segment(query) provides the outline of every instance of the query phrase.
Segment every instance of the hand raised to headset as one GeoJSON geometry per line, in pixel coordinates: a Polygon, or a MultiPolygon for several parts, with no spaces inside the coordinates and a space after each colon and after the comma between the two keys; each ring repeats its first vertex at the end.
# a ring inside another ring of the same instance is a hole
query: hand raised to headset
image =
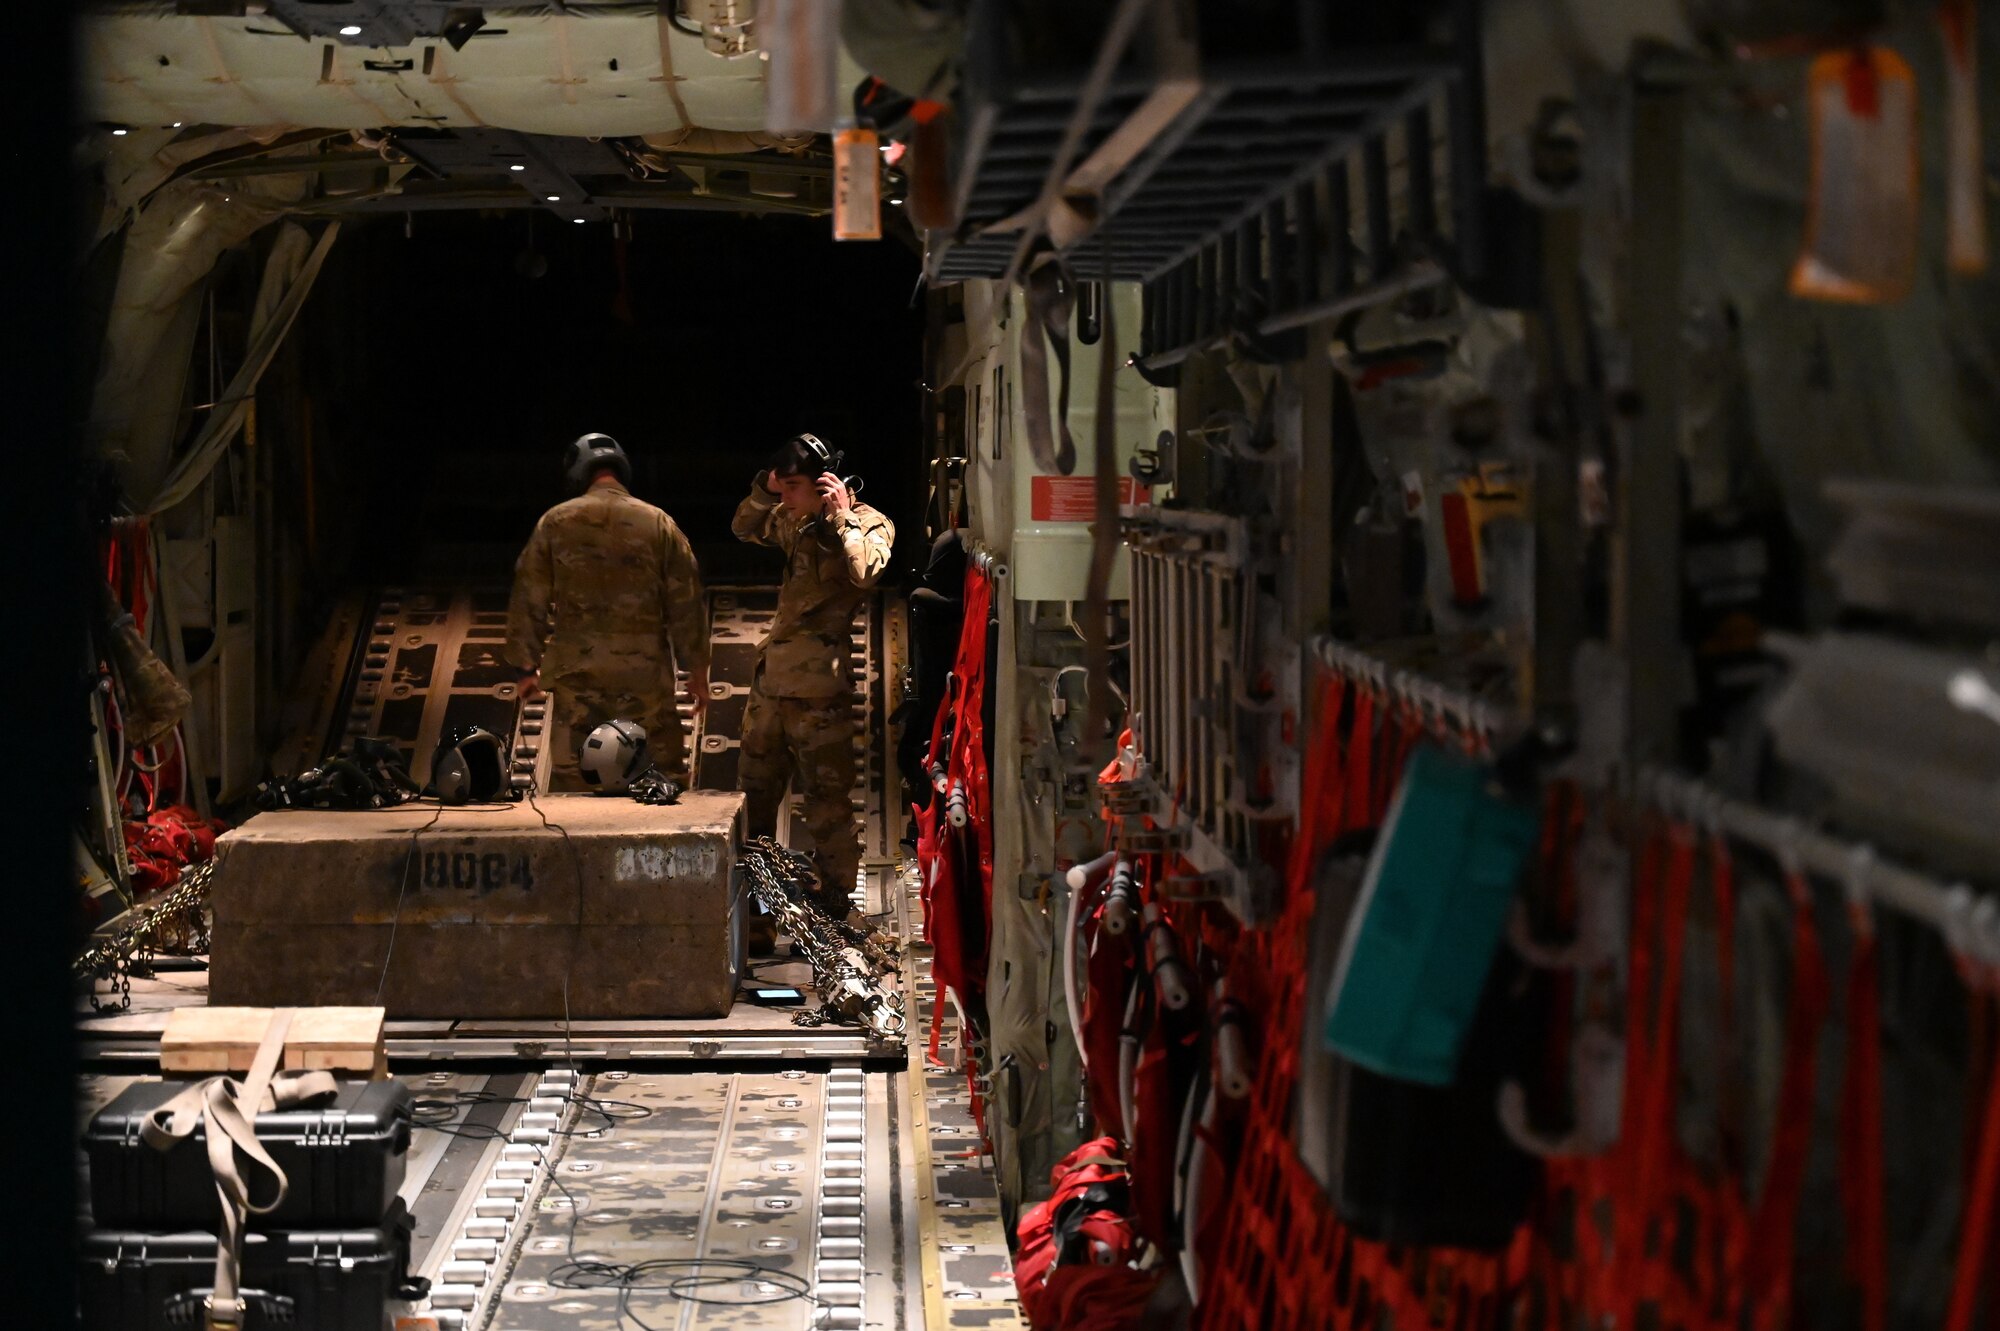
{"type": "Polygon", "coordinates": [[[853,500],[846,484],[838,475],[830,471],[821,474],[815,481],[815,487],[822,499],[825,514],[830,517],[838,517],[852,511],[853,500]]]}

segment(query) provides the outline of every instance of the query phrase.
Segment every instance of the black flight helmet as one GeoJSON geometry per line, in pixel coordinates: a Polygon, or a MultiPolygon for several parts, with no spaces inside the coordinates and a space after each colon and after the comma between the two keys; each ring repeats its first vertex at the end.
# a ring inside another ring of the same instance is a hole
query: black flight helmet
{"type": "Polygon", "coordinates": [[[497,736],[481,727],[465,725],[451,728],[444,734],[432,763],[431,786],[440,801],[451,806],[498,799],[505,788],[507,774],[503,745],[497,736]]]}
{"type": "Polygon", "coordinates": [[[834,450],[816,435],[803,432],[790,440],[772,456],[770,470],[774,476],[799,475],[811,480],[828,473],[837,474],[845,455],[834,450]]]}
{"type": "Polygon", "coordinates": [[[600,470],[608,469],[614,472],[622,484],[629,488],[632,483],[632,473],[628,457],[616,440],[602,433],[590,433],[582,436],[569,445],[564,454],[564,472],[571,491],[581,494],[600,470]]]}

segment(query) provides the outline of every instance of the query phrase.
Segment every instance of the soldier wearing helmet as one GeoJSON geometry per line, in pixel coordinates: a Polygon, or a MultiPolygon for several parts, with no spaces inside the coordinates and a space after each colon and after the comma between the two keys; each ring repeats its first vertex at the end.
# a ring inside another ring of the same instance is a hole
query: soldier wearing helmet
{"type": "Polygon", "coordinates": [[[821,878],[823,902],[836,919],[847,915],[861,856],[860,830],[850,802],[857,772],[850,639],[855,612],[888,566],[895,528],[883,514],[857,501],[838,471],[842,456],[808,433],[782,447],[735,512],[733,531],[743,541],[774,547],[785,556],[785,568],[775,619],[760,651],[744,723],[740,772],[750,835],[771,835],[787,784],[797,780],[821,878]]]}
{"type": "Polygon", "coordinates": [[[669,515],[630,494],[631,468],[623,449],[605,434],[588,434],[571,443],[564,457],[565,477],[576,496],[543,515],[517,563],[508,619],[507,658],[520,672],[522,697],[534,701],[545,688],[553,694],[551,790],[585,790],[578,766],[578,751],[596,725],[615,718],[630,719],[645,729],[661,773],[685,787],[689,762],[675,703],[676,665],[687,671],[689,691],[697,714],[707,707],[710,644],[701,576],[688,541],[669,515]]]}

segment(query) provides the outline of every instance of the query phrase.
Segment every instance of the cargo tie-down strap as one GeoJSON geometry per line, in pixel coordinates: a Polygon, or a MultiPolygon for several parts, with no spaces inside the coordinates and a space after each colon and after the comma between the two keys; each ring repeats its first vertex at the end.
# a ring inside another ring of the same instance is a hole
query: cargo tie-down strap
{"type": "MultiPolygon", "coordinates": [[[[1999,1277],[1993,1258],[2000,1247],[2000,1226],[1995,1214],[2000,1208],[2000,1034],[1996,1034],[1996,1017],[2000,1017],[2000,973],[1975,970],[1968,962],[1964,976],[1979,1018],[1974,1024],[1975,1039],[1987,1047],[1973,1050],[1975,1059],[1983,1057],[1987,1068],[1983,1107],[1976,1085],[1968,1093],[1968,1118],[1977,1115],[1977,1124],[1969,1134],[1966,1195],[1961,1214],[1956,1273],[1945,1323],[1946,1331],[1974,1331],[1982,1286],[1999,1277]]],[[[1993,1299],[2000,1307],[2000,1290],[1993,1299]]]]}
{"type": "Polygon", "coordinates": [[[213,1286],[205,1304],[208,1331],[234,1331],[244,1325],[246,1302],[238,1282],[246,1217],[269,1213],[282,1203],[289,1187],[285,1173],[255,1137],[255,1116],[266,1108],[284,1109],[336,1094],[338,1084],[328,1071],[277,1071],[295,1009],[275,1010],[242,1082],[223,1075],[193,1083],[143,1120],[140,1138],[155,1151],[168,1152],[206,1123],[206,1146],[222,1213],[213,1286]],[[251,1197],[251,1181],[238,1166],[237,1151],[273,1180],[272,1196],[261,1204],[251,1197]]]}
{"type": "Polygon", "coordinates": [[[1035,469],[1044,474],[1070,475],[1074,472],[1078,455],[1069,426],[1070,366],[1070,319],[1075,300],[1074,281],[1057,255],[1049,251],[1035,260],[1024,283],[1028,327],[1020,343],[1024,425],[1035,469]],[[1049,406],[1048,361],[1052,349],[1059,373],[1054,427],[1049,406]]]}
{"type": "MultiPolygon", "coordinates": [[[[1627,1327],[1644,1320],[1646,1305],[1663,1324],[1689,1328],[1751,1327],[1769,1331],[1788,1325],[1792,1315],[1795,1233],[1810,1146],[1817,1046],[1831,1003],[1831,989],[1805,879],[1789,873],[1791,979],[1785,1009],[1778,1105],[1761,1190],[1753,1195],[1733,1161],[1718,1165],[1693,1159],[1680,1147],[1676,1127],[1676,1092],[1684,1050],[1679,1028],[1693,890],[1703,848],[1718,920],[1730,920],[1736,897],[1734,864],[1720,839],[1701,840],[1687,825],[1669,823],[1655,827],[1642,846],[1633,895],[1626,1011],[1623,1115],[1617,1144],[1602,1155],[1550,1161],[1547,1194],[1574,1199],[1575,1255],[1558,1256],[1542,1235],[1546,1303],[1627,1327]]],[[[1723,928],[1716,958],[1720,992],[1734,994],[1734,956],[1723,928]]],[[[1867,1096],[1866,1069],[1849,1094],[1857,1108],[1867,1096]]],[[[1735,1097],[1726,1085],[1717,1091],[1724,1107],[1735,1097]]],[[[1870,1002],[1865,980],[1856,1008],[1870,1002]]],[[[1732,1124],[1722,1123],[1722,1138],[1733,1138],[1732,1124]]],[[[1865,1209],[1858,1186],[1849,1199],[1865,1209]]],[[[1726,1014],[1721,1039],[1732,1038],[1726,1014]]]]}
{"type": "MultiPolygon", "coordinates": [[[[943,779],[928,810],[917,810],[926,940],[934,947],[933,972],[940,990],[949,990],[967,1010],[983,1010],[988,939],[991,926],[992,820],[984,723],[987,688],[987,629],[993,590],[988,575],[974,562],[966,571],[961,638],[945,701],[939,709],[925,766],[943,779]]],[[[934,1007],[928,1045],[933,1059],[939,1053],[943,1004],[934,1007]]]]}

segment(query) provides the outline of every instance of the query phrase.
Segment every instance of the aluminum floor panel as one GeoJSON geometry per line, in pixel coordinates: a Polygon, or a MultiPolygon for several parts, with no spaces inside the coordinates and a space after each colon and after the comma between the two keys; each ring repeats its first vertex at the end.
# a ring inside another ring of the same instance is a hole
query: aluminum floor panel
{"type": "MultiPolygon", "coordinates": [[[[611,1331],[622,1326],[617,1290],[563,1288],[563,1268],[570,1262],[675,1263],[692,1272],[695,1258],[750,1263],[809,1288],[814,1282],[829,1087],[826,1074],[792,1070],[772,1073],[606,1074],[589,1080],[587,1095],[615,1103],[618,1122],[601,1129],[588,1113],[554,1155],[554,1173],[529,1210],[491,1309],[490,1325],[502,1331],[611,1331]]],[[[711,1304],[686,1301],[663,1289],[633,1289],[623,1304],[639,1325],[662,1328],[729,1327],[803,1331],[815,1324],[813,1304],[746,1270],[699,1292],[711,1304]]]]}

